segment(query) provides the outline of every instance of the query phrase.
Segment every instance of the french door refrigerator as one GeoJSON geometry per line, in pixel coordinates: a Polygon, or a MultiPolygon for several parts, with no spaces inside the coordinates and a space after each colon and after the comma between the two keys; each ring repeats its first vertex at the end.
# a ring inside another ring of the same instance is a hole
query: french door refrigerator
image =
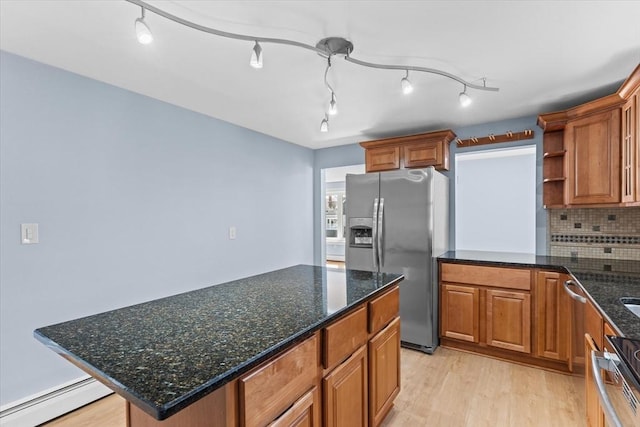
{"type": "Polygon", "coordinates": [[[385,172],[346,176],[346,267],[351,269],[403,274],[406,278],[400,285],[401,342],[403,346],[432,354],[438,344],[438,293],[437,266],[435,258],[448,250],[448,217],[449,191],[448,178],[431,167],[424,169],[407,169],[385,172]]]}

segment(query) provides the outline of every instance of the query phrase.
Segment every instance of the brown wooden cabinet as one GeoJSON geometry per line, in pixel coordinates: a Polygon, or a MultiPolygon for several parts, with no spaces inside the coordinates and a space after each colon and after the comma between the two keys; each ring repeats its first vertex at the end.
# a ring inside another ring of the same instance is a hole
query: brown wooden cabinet
{"type": "Polygon", "coordinates": [[[459,264],[441,263],[440,310],[441,314],[440,333],[445,345],[468,349],[494,348],[491,353],[506,351],[531,354],[531,271],[527,269],[509,268],[459,264]],[[456,345],[456,342],[475,345],[473,347],[456,345]]]}
{"type": "MultiPolygon", "coordinates": [[[[275,421],[290,407],[305,396],[312,389],[319,386],[318,381],[320,345],[320,340],[318,334],[315,335],[277,357],[272,361],[256,369],[238,380],[240,425],[244,427],[263,426],[275,421]]],[[[314,417],[319,420],[319,405],[316,401],[310,407],[317,412],[314,417]]]]}
{"type": "Polygon", "coordinates": [[[369,414],[371,426],[379,426],[393,405],[394,400],[400,391],[400,317],[395,317],[393,321],[371,339],[369,343],[369,414]]]}
{"type": "Polygon", "coordinates": [[[490,289],[486,291],[486,345],[525,353],[531,353],[531,306],[530,293],[519,291],[509,291],[490,289]]]}
{"type": "Polygon", "coordinates": [[[465,341],[475,343],[479,343],[479,296],[480,290],[476,287],[448,284],[443,284],[441,291],[441,336],[465,341]]]}
{"type": "Polygon", "coordinates": [[[539,271],[536,273],[535,290],[535,354],[539,357],[561,361],[568,361],[570,349],[572,312],[571,307],[572,301],[565,292],[563,286],[564,281],[568,280],[568,275],[556,272],[539,271]]]}
{"type": "Polygon", "coordinates": [[[324,425],[328,427],[350,426],[357,427],[366,427],[368,423],[368,383],[367,350],[366,346],[362,346],[347,359],[323,379],[324,425]]]}
{"type": "MultiPolygon", "coordinates": [[[[604,427],[604,414],[600,404],[597,387],[593,377],[594,373],[590,362],[585,365],[585,398],[586,420],[587,427],[604,427]]],[[[587,333],[584,338],[585,344],[585,353],[588,359],[592,351],[598,351],[599,349],[596,345],[593,337],[587,333]]]]}
{"type": "MultiPolygon", "coordinates": [[[[567,274],[530,268],[502,267],[479,264],[466,264],[440,261],[440,336],[442,345],[526,364],[564,372],[571,371],[571,355],[572,301],[564,291],[563,282],[569,278],[567,274]]],[[[580,343],[582,354],[584,347],[584,331],[580,343]]]]}
{"type": "Polygon", "coordinates": [[[559,207],[640,206],[640,132],[639,128],[640,64],[616,93],[563,111],[543,114],[538,117],[538,125],[544,130],[543,147],[543,199],[545,207],[559,207]]]}
{"type": "Polygon", "coordinates": [[[433,166],[438,170],[449,170],[449,144],[456,136],[450,129],[428,133],[359,143],[365,150],[366,172],[375,172],[406,168],[421,168],[433,166]]]}
{"type": "Polygon", "coordinates": [[[314,387],[297,401],[285,412],[273,422],[269,424],[269,427],[320,427],[319,409],[320,403],[319,393],[317,387],[314,387]]]}
{"type": "Polygon", "coordinates": [[[567,204],[574,205],[619,203],[621,199],[620,164],[620,108],[614,109],[586,117],[568,121],[565,128],[564,140],[567,152],[566,157],[567,164],[566,199],[567,204]]]}

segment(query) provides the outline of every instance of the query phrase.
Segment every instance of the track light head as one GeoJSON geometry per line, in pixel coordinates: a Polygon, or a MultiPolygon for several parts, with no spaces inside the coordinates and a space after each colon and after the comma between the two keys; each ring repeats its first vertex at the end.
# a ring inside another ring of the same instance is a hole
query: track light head
{"type": "Polygon", "coordinates": [[[472,99],[466,92],[466,85],[464,89],[459,95],[459,102],[462,107],[467,107],[472,103],[472,99]]]}
{"type": "Polygon", "coordinates": [[[405,77],[402,78],[401,82],[401,86],[403,94],[409,94],[413,91],[413,87],[411,83],[408,79],[408,71],[407,69],[405,77]]]}
{"type": "Polygon", "coordinates": [[[334,93],[332,91],[331,100],[329,104],[328,114],[331,115],[336,115],[338,111],[337,106],[336,98],[334,93]]]}
{"type": "Polygon", "coordinates": [[[250,64],[253,68],[260,69],[263,67],[263,60],[262,49],[257,40],[254,45],[251,57],[250,64]]]}
{"type": "Polygon", "coordinates": [[[135,28],[136,36],[140,44],[146,45],[153,42],[153,36],[148,26],[144,20],[145,18],[145,10],[146,9],[142,8],[142,14],[140,18],[136,19],[135,24],[135,28]]]}
{"type": "Polygon", "coordinates": [[[326,115],[325,116],[321,123],[320,128],[320,132],[325,133],[326,133],[329,131],[328,118],[326,115]]]}

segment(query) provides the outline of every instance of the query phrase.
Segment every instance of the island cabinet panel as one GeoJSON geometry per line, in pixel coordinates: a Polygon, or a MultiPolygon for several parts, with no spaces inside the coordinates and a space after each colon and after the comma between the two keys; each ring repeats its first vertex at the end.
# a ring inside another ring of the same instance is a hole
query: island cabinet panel
{"type": "Polygon", "coordinates": [[[585,353],[587,356],[588,361],[585,366],[585,396],[586,418],[586,423],[587,427],[604,427],[605,423],[603,410],[600,403],[597,387],[594,378],[594,373],[589,358],[591,351],[597,351],[601,350],[597,346],[592,336],[588,333],[584,336],[585,344],[585,353]]]}
{"type": "Polygon", "coordinates": [[[297,401],[317,384],[319,368],[319,337],[317,333],[310,338],[287,351],[270,362],[238,380],[239,392],[240,425],[249,427],[266,425],[275,420],[286,410],[297,401]]]}
{"type": "Polygon", "coordinates": [[[161,421],[149,415],[134,405],[127,401],[126,404],[126,423],[127,427],[174,427],[197,426],[223,426],[232,427],[238,425],[237,412],[237,382],[233,381],[211,393],[172,416],[166,419],[161,421]]]}
{"type": "Polygon", "coordinates": [[[535,288],[535,354],[539,357],[568,362],[571,336],[571,300],[563,288],[564,281],[568,279],[568,275],[556,272],[539,271],[536,275],[535,288]]]}
{"type": "Polygon", "coordinates": [[[488,289],[486,293],[486,329],[487,345],[504,349],[526,353],[531,353],[531,307],[530,295],[529,293],[488,289]]]}
{"type": "Polygon", "coordinates": [[[394,401],[400,390],[400,318],[396,317],[392,322],[370,340],[369,345],[369,417],[371,426],[378,426],[392,407],[394,401]]]}
{"type": "Polygon", "coordinates": [[[324,423],[325,427],[366,427],[368,423],[368,413],[367,409],[368,395],[368,382],[367,351],[366,346],[362,346],[347,359],[323,379],[324,423]]]}
{"type": "Polygon", "coordinates": [[[441,294],[441,335],[446,337],[474,343],[479,343],[479,306],[480,302],[479,297],[480,292],[478,288],[474,287],[448,284],[443,284],[441,294]]]}
{"type": "Polygon", "coordinates": [[[319,407],[321,400],[320,400],[318,387],[314,387],[304,395],[276,420],[268,425],[271,427],[320,427],[320,412],[319,407]]]}
{"type": "Polygon", "coordinates": [[[357,349],[366,343],[368,338],[367,327],[367,309],[364,304],[353,312],[347,315],[328,326],[323,331],[323,366],[328,370],[332,369],[352,354],[357,349]]]}
{"type": "Polygon", "coordinates": [[[398,286],[394,286],[391,290],[369,302],[369,333],[376,333],[399,315],[399,306],[400,290],[398,286]]]}
{"type": "Polygon", "coordinates": [[[621,199],[620,146],[620,108],[612,110],[568,122],[565,128],[565,145],[567,149],[567,164],[568,168],[567,187],[567,204],[588,204],[619,203],[621,199]]]}

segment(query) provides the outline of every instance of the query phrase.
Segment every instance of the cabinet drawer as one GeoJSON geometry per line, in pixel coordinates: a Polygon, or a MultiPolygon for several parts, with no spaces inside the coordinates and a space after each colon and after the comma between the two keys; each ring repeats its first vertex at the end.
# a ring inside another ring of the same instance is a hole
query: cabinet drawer
{"type": "Polygon", "coordinates": [[[323,364],[326,369],[331,369],[351,355],[355,350],[363,345],[368,340],[367,327],[367,310],[364,304],[361,307],[330,325],[323,330],[323,364]]]}
{"type": "Polygon", "coordinates": [[[512,289],[531,290],[531,271],[527,269],[521,269],[457,264],[441,263],[441,280],[445,282],[462,283],[512,289]]]}
{"type": "Polygon", "coordinates": [[[369,302],[369,332],[374,333],[380,330],[398,315],[399,309],[399,287],[397,286],[391,290],[369,302]]]}
{"type": "Polygon", "coordinates": [[[320,427],[320,408],[319,410],[320,400],[318,389],[318,387],[314,387],[291,406],[291,407],[276,420],[274,422],[270,423],[268,427],[295,427],[299,426],[320,427]]]}
{"type": "Polygon", "coordinates": [[[318,369],[319,339],[317,334],[292,348],[260,368],[239,380],[239,401],[241,426],[263,426],[275,419],[300,398],[303,394],[317,383],[318,369]]]}

